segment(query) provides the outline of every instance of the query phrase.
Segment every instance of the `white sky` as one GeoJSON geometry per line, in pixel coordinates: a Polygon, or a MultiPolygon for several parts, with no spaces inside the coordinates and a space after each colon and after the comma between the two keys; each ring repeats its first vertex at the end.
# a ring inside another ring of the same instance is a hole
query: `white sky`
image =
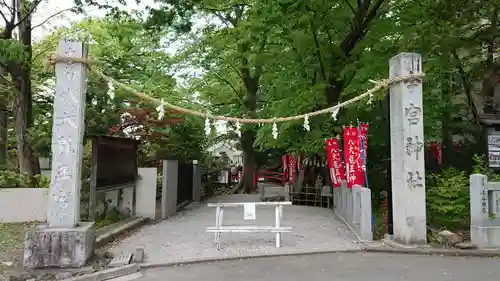
{"type": "MultiPolygon", "coordinates": [[[[40,27],[34,28],[32,35],[35,42],[41,40],[48,35],[54,30],[61,27],[69,27],[71,23],[85,19],[86,15],[72,13],[68,10],[75,6],[74,5],[73,0],[44,0],[35,13],[34,13],[32,21],[34,27],[40,25],[40,27]]],[[[128,11],[139,10],[144,10],[144,7],[149,6],[153,7],[158,5],[154,4],[154,0],[141,0],[141,5],[137,5],[134,0],[127,0],[127,6],[125,7],[121,5],[115,0],[110,0],[112,4],[128,11]]],[[[98,9],[94,7],[87,7],[85,10],[87,14],[87,17],[97,18],[104,17],[106,11],[98,9]]],[[[179,77],[183,74],[201,74],[201,70],[192,68],[187,68],[175,74],[174,76],[180,84],[184,81],[179,77]]],[[[166,49],[167,52],[173,55],[183,46],[179,39],[178,41],[171,43],[166,49]]],[[[195,28],[200,28],[206,24],[206,20],[198,20],[195,25],[195,28]]]]}
{"type": "MultiPolygon", "coordinates": [[[[50,33],[51,30],[58,27],[69,26],[72,21],[78,21],[84,19],[85,15],[71,13],[68,10],[75,6],[73,0],[44,0],[37,10],[34,14],[32,20],[34,26],[38,25],[50,18],[47,22],[40,27],[35,29],[33,32],[33,36],[35,40],[39,40],[50,33]]],[[[130,11],[137,10],[147,5],[155,7],[154,0],[141,0],[142,2],[141,6],[136,5],[135,0],[127,0],[127,6],[123,8],[130,11]]],[[[88,16],[97,18],[105,16],[105,11],[103,11],[93,7],[89,7],[84,10],[87,12],[88,16]]],[[[116,0],[111,0],[118,6],[122,6],[118,4],[116,0]]]]}

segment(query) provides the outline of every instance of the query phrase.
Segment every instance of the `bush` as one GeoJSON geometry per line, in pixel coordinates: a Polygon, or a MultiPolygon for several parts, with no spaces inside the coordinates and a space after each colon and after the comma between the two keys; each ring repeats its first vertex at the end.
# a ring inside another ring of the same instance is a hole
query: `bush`
{"type": "Polygon", "coordinates": [[[23,187],[27,187],[28,180],[26,176],[15,171],[14,170],[4,169],[5,170],[0,170],[0,188],[12,188],[23,187]]]}
{"type": "Polygon", "coordinates": [[[0,188],[23,188],[27,187],[44,188],[49,188],[50,184],[50,180],[48,177],[41,175],[35,175],[31,181],[25,174],[21,174],[14,170],[4,169],[0,171],[0,188]]]}
{"type": "Polygon", "coordinates": [[[439,228],[445,227],[452,230],[468,228],[470,214],[469,201],[469,181],[468,177],[464,171],[459,171],[453,168],[446,168],[438,174],[433,174],[429,175],[427,193],[427,213],[429,224],[434,227],[439,228]]]}
{"type": "MultiPolygon", "coordinates": [[[[427,216],[430,227],[445,228],[451,230],[462,230],[468,228],[470,224],[470,216],[469,175],[464,171],[460,171],[454,168],[445,168],[440,173],[430,174],[427,180],[427,216]]],[[[475,164],[473,168],[473,173],[478,173],[487,175],[489,181],[500,181],[500,177],[493,172],[488,166],[483,157],[475,155],[473,158],[475,164]]]]}
{"type": "Polygon", "coordinates": [[[33,187],[38,188],[49,188],[50,186],[50,178],[46,176],[39,174],[38,174],[34,176],[32,181],[33,183],[33,187]]]}

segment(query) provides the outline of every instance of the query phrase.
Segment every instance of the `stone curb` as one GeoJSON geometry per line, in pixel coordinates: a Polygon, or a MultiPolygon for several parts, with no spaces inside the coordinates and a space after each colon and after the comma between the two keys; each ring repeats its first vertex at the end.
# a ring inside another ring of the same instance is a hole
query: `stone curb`
{"type": "Polygon", "coordinates": [[[145,263],[139,264],[140,268],[143,269],[163,267],[168,267],[186,265],[204,263],[210,263],[223,261],[240,260],[253,259],[257,258],[280,257],[290,256],[311,255],[318,254],[341,253],[354,253],[363,252],[362,248],[357,249],[337,250],[323,250],[309,251],[290,253],[263,254],[249,255],[245,256],[233,257],[219,257],[201,258],[189,259],[181,261],[167,262],[161,263],[145,263]]]}
{"type": "Polygon", "coordinates": [[[414,248],[410,249],[406,248],[374,247],[364,247],[359,249],[313,251],[290,253],[266,254],[260,254],[238,257],[201,258],[181,261],[158,263],[145,263],[139,264],[140,268],[143,269],[163,267],[168,267],[186,265],[204,263],[210,263],[223,261],[240,260],[260,258],[292,256],[321,254],[340,253],[356,253],[360,252],[375,253],[407,254],[424,255],[462,256],[477,257],[500,257],[500,251],[478,250],[430,249],[414,248]]]}
{"type": "Polygon", "coordinates": [[[78,276],[63,280],[61,281],[100,281],[118,277],[125,275],[131,274],[139,271],[139,264],[131,264],[123,267],[111,268],[85,275],[78,276]]]}
{"type": "Polygon", "coordinates": [[[131,230],[139,227],[145,224],[148,220],[148,218],[144,217],[140,217],[138,218],[133,220],[116,228],[110,230],[100,235],[96,238],[96,248],[98,248],[109,242],[115,237],[123,233],[123,232],[131,230]]]}
{"type": "Polygon", "coordinates": [[[500,257],[500,251],[496,250],[471,250],[449,249],[421,248],[401,248],[379,247],[366,247],[362,250],[365,252],[378,253],[407,254],[420,255],[432,255],[451,256],[474,257],[500,257]]]}

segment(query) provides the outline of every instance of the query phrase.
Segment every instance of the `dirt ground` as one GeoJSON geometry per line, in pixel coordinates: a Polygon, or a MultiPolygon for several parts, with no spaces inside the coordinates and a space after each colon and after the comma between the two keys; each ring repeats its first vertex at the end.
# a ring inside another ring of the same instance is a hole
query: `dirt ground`
{"type": "Polygon", "coordinates": [[[0,223],[0,273],[5,270],[12,268],[17,268],[22,266],[23,253],[25,233],[31,228],[40,223],[37,222],[29,222],[25,223],[0,223]]]}

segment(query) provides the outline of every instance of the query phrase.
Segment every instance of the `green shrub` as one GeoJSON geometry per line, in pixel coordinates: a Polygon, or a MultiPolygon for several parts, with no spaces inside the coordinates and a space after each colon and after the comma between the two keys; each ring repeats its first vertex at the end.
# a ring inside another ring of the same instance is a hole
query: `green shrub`
{"type": "Polygon", "coordinates": [[[467,175],[464,171],[459,171],[453,168],[446,168],[439,173],[429,175],[427,193],[427,211],[428,221],[431,226],[438,228],[444,227],[452,230],[459,229],[463,229],[467,227],[469,223],[470,212],[469,203],[469,179],[467,175]]]}
{"type": "Polygon", "coordinates": [[[31,181],[26,175],[18,173],[17,171],[8,169],[2,169],[0,172],[0,188],[21,188],[26,187],[45,188],[49,188],[50,184],[50,178],[39,174],[34,176],[31,181]]]}
{"type": "MultiPolygon", "coordinates": [[[[460,171],[454,168],[445,168],[440,173],[430,174],[427,179],[427,217],[429,225],[436,228],[444,228],[452,230],[462,230],[468,228],[470,223],[470,216],[469,175],[464,171],[460,171]]],[[[483,157],[475,155],[473,158],[475,165],[473,168],[473,173],[478,173],[488,175],[488,181],[500,181],[500,177],[489,168],[483,157]]]]}
{"type": "Polygon", "coordinates": [[[0,188],[9,188],[26,187],[28,182],[28,180],[26,176],[17,172],[13,170],[7,169],[3,169],[1,170],[0,171],[0,188]]]}
{"type": "Polygon", "coordinates": [[[484,157],[479,156],[474,154],[473,158],[475,165],[473,169],[473,174],[483,174],[487,176],[488,177],[488,181],[492,181],[496,182],[500,181],[500,176],[491,169],[489,167],[487,162],[484,157]]]}
{"type": "Polygon", "coordinates": [[[32,180],[33,184],[33,187],[38,188],[49,188],[50,186],[50,178],[46,176],[39,174],[38,174],[34,176],[32,180]]]}

